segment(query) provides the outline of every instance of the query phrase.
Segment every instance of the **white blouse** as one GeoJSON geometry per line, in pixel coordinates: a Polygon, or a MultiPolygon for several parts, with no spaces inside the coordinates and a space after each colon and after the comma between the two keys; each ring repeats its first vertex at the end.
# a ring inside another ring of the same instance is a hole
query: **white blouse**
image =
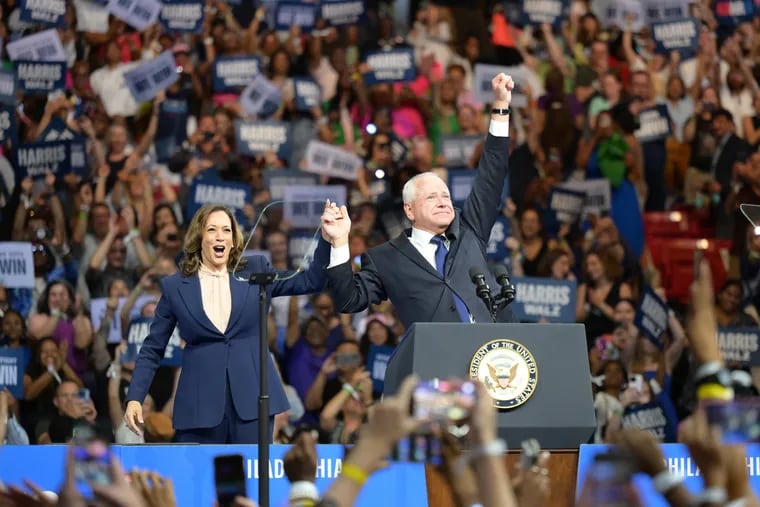
{"type": "Polygon", "coordinates": [[[201,264],[198,274],[200,283],[203,307],[207,316],[214,326],[222,333],[226,331],[230,316],[231,310],[231,296],[229,274],[227,271],[221,272],[213,272],[201,264]]]}

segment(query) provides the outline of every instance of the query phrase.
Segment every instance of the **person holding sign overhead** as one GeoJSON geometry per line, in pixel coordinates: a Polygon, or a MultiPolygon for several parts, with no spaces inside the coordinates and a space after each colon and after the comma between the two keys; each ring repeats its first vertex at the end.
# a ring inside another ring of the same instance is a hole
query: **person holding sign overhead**
{"type": "MultiPolygon", "coordinates": [[[[358,312],[389,298],[399,313],[399,317],[407,329],[413,322],[492,322],[491,314],[484,303],[477,296],[469,272],[477,271],[491,287],[500,287],[489,270],[485,254],[491,230],[499,213],[503,183],[508,176],[510,104],[515,83],[511,77],[501,73],[492,79],[493,100],[490,126],[471,191],[461,210],[454,209],[447,184],[432,172],[421,173],[410,179],[403,188],[403,210],[413,226],[390,241],[370,249],[362,255],[360,272],[354,274],[350,263],[348,241],[350,222],[346,208],[341,207],[342,219],[323,222],[323,232],[331,238],[334,254],[327,272],[328,282],[338,310],[343,313],[358,312]]],[[[497,315],[498,322],[510,322],[516,320],[508,306],[497,315]]]]}
{"type": "MultiPolygon", "coordinates": [[[[272,417],[289,409],[285,393],[270,357],[259,358],[259,322],[258,288],[238,279],[231,271],[236,268],[243,253],[243,234],[232,212],[224,206],[211,204],[200,208],[189,224],[184,245],[185,256],[180,271],[161,280],[162,296],[158,303],[150,330],[139,352],[128,393],[124,418],[128,427],[137,434],[141,434],[140,426],[144,424],[142,405],[176,325],[186,344],[183,354],[181,377],[176,392],[173,419],[177,442],[208,444],[258,443],[258,422],[260,417],[272,417]],[[258,414],[258,373],[262,359],[270,362],[271,409],[269,414],[258,414]]],[[[321,292],[326,282],[324,271],[331,254],[328,242],[320,241],[309,269],[292,277],[274,281],[269,287],[270,297],[321,292]]],[[[263,256],[253,256],[245,272],[256,273],[272,271],[263,256]]],[[[322,220],[339,221],[341,211],[327,200],[322,220]]]]}

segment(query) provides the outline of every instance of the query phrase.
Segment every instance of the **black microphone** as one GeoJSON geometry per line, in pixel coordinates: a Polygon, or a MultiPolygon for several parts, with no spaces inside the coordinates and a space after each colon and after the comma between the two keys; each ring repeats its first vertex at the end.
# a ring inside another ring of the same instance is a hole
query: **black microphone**
{"type": "Polygon", "coordinates": [[[507,305],[514,300],[516,296],[516,289],[510,280],[508,271],[506,267],[502,265],[496,265],[493,270],[494,275],[501,288],[500,295],[505,301],[507,305]]]}
{"type": "Polygon", "coordinates": [[[486,282],[484,274],[480,272],[476,267],[471,267],[469,271],[469,275],[471,280],[476,286],[476,292],[477,296],[487,302],[491,300],[491,292],[489,287],[486,282]]]}

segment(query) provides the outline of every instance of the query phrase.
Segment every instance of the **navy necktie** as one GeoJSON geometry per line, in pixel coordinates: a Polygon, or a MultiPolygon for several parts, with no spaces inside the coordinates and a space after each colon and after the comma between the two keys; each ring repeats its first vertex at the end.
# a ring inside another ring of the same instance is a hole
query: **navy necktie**
{"type": "MultiPolygon", "coordinates": [[[[436,269],[440,273],[445,280],[445,274],[444,270],[445,260],[448,253],[443,236],[433,236],[430,242],[437,245],[435,256],[436,269]]],[[[452,290],[452,294],[458,312],[462,321],[466,323],[471,323],[470,315],[467,307],[463,300],[452,290]]]]}

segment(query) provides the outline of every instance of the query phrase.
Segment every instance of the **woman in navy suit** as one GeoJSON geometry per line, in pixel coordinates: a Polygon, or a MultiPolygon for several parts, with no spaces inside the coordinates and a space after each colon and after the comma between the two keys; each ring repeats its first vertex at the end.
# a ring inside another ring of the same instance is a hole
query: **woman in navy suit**
{"type": "MultiPolygon", "coordinates": [[[[139,354],[128,393],[125,420],[132,431],[140,433],[139,425],[143,425],[142,404],[175,326],[186,343],[183,355],[182,371],[176,394],[174,409],[174,423],[177,441],[207,444],[258,443],[258,417],[271,417],[290,408],[284,390],[269,355],[270,414],[258,414],[258,395],[260,320],[258,301],[259,288],[236,278],[232,271],[243,254],[243,236],[234,216],[225,206],[208,205],[201,208],[192,219],[188,228],[180,272],[161,280],[162,293],[149,334],[145,340],[139,354]]],[[[322,291],[326,283],[325,269],[330,259],[330,244],[321,239],[309,269],[291,278],[274,282],[268,287],[269,297],[307,294],[322,291]]],[[[271,271],[264,257],[255,256],[245,270],[251,273],[271,271]]],[[[328,201],[322,219],[340,217],[340,211],[328,201]]]]}

